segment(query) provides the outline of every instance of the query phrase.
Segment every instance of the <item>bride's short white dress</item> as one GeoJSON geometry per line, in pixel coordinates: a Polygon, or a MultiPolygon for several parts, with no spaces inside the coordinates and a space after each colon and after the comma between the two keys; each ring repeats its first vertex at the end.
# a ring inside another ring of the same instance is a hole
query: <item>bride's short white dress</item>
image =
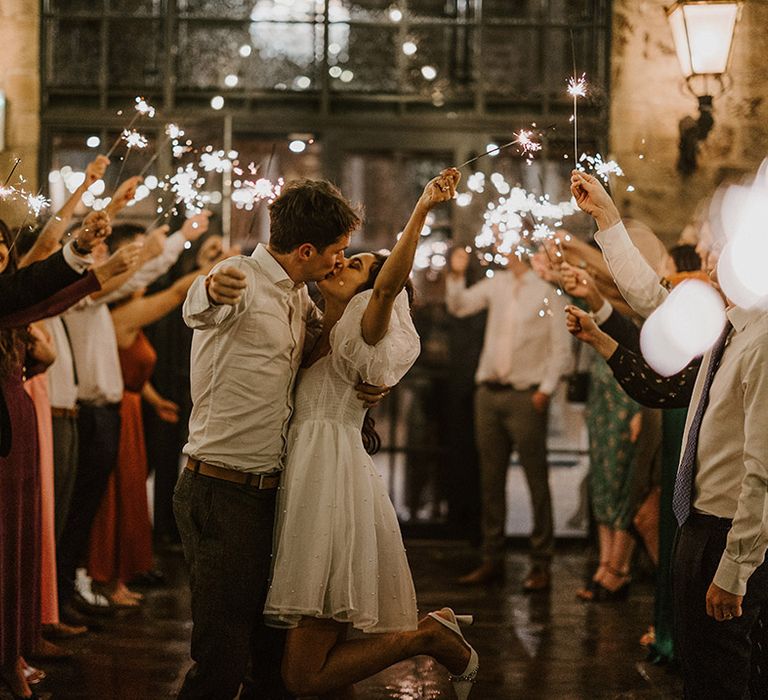
{"type": "Polygon", "coordinates": [[[330,334],[331,352],[300,373],[295,395],[295,411],[288,434],[287,459],[278,503],[272,580],[265,608],[266,623],[273,626],[295,627],[301,616],[328,618],[347,623],[359,630],[376,633],[410,630],[417,628],[416,597],[396,515],[383,481],[362,445],[361,431],[365,410],[353,387],[361,380],[376,385],[395,385],[418,358],[420,342],[412,321],[405,291],[397,297],[387,335],[375,346],[368,346],[362,338],[361,319],[371,295],[371,290],[355,295],[330,334]]]}

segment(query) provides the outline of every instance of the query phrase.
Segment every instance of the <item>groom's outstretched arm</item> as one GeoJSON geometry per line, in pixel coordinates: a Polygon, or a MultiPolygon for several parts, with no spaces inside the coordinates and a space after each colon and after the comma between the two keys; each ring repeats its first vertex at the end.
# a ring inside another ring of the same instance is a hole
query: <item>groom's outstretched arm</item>
{"type": "Polygon", "coordinates": [[[191,328],[196,329],[211,328],[242,313],[245,306],[245,299],[248,289],[246,273],[231,261],[224,261],[206,277],[199,277],[193,284],[188,293],[183,309],[184,322],[191,328]]]}

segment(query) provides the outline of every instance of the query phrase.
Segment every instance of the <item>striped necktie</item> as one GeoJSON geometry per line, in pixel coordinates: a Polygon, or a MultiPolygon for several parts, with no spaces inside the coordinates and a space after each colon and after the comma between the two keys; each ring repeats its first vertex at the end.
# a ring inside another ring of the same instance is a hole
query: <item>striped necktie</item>
{"type": "Polygon", "coordinates": [[[689,516],[691,511],[695,466],[699,436],[702,420],[708,404],[710,388],[723,355],[727,340],[733,327],[729,320],[713,347],[699,402],[689,428],[684,452],[677,471],[672,503],[673,511],[679,525],[682,526],[689,516]]]}

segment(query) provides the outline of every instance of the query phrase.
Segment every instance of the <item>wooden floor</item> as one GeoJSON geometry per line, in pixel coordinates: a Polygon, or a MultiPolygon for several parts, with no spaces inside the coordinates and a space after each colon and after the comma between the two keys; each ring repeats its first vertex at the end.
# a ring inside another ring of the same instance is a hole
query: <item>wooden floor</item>
{"type": "MultiPolygon", "coordinates": [[[[509,550],[506,582],[483,589],[458,588],[452,580],[473,566],[473,551],[465,545],[441,542],[408,542],[407,546],[422,612],[448,605],[462,612],[474,612],[477,621],[467,635],[480,654],[481,671],[471,700],[558,700],[608,698],[675,698],[681,696],[679,680],[667,670],[646,663],[638,639],[652,618],[653,594],[651,583],[635,583],[629,602],[594,605],[579,603],[573,595],[588,569],[588,553],[579,545],[565,546],[553,564],[554,583],[551,593],[524,596],[518,589],[527,567],[523,551],[509,550]]],[[[142,611],[107,621],[101,630],[67,644],[76,653],[73,662],[39,663],[50,675],[38,688],[43,698],[109,700],[156,700],[173,696],[188,665],[189,597],[181,554],[169,552],[160,560],[172,586],[151,591],[142,611]]],[[[357,695],[362,700],[455,698],[442,668],[425,657],[418,657],[357,685],[357,695]]]]}

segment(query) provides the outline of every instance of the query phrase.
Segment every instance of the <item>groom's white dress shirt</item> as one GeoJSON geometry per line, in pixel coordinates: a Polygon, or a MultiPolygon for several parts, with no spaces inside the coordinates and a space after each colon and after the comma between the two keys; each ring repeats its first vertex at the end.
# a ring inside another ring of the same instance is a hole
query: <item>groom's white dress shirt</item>
{"type": "Polygon", "coordinates": [[[306,322],[317,313],[304,284],[295,284],[265,246],[259,245],[250,257],[242,256],[225,260],[216,267],[233,266],[245,273],[247,286],[238,305],[214,305],[208,298],[204,278],[200,277],[189,290],[183,309],[185,323],[195,330],[191,353],[191,391],[193,406],[189,426],[189,438],[183,453],[212,465],[255,473],[270,473],[282,470],[288,425],[293,409],[293,388],[301,362],[306,322]]]}

